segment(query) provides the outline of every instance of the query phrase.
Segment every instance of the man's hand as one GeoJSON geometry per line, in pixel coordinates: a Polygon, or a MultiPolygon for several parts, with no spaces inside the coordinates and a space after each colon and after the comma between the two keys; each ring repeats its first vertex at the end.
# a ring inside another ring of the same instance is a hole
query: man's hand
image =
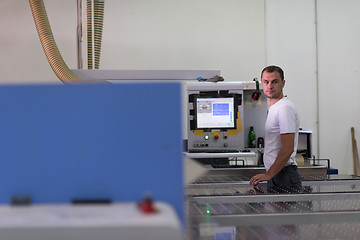
{"type": "Polygon", "coordinates": [[[250,185],[254,185],[254,186],[258,184],[259,182],[271,180],[272,177],[267,173],[263,173],[265,174],[258,174],[252,177],[250,181],[250,185]]]}
{"type": "Polygon", "coordinates": [[[285,166],[294,150],[294,138],[295,134],[293,133],[288,133],[286,134],[281,134],[281,139],[282,145],[280,150],[274,163],[265,174],[258,174],[252,177],[250,181],[250,185],[256,185],[260,182],[263,181],[267,181],[271,179],[285,166]]]}

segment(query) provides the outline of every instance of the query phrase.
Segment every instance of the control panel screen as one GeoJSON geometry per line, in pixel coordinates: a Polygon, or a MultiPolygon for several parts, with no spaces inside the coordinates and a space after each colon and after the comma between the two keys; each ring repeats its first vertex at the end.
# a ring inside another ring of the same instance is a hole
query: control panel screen
{"type": "Polygon", "coordinates": [[[234,97],[214,98],[200,98],[202,97],[196,99],[196,125],[197,129],[214,128],[229,128],[227,129],[235,128],[235,114],[234,101],[234,97]]]}

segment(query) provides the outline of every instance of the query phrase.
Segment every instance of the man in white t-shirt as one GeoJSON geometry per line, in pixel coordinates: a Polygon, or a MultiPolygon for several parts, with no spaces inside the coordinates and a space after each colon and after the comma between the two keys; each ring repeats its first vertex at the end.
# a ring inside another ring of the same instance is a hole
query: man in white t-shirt
{"type": "Polygon", "coordinates": [[[277,66],[269,66],[264,68],[261,74],[261,82],[263,91],[267,98],[269,107],[268,115],[266,120],[265,129],[265,137],[264,164],[266,169],[266,173],[253,176],[250,181],[250,185],[256,185],[262,181],[267,181],[268,188],[278,188],[301,187],[301,177],[297,169],[295,158],[298,143],[299,121],[299,117],[296,109],[293,103],[284,96],[283,91],[285,83],[283,70],[277,66]]]}

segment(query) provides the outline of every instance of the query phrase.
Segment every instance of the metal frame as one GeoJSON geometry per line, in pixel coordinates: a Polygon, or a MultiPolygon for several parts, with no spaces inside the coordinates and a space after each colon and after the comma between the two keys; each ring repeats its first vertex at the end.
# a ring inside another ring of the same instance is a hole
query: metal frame
{"type": "Polygon", "coordinates": [[[339,194],[333,193],[327,193],[305,194],[278,194],[252,195],[230,196],[214,196],[198,197],[194,197],[194,199],[198,204],[221,203],[255,203],[278,202],[291,202],[306,201],[325,200],[323,199],[330,200],[360,200],[360,192],[347,192],[339,194]]]}
{"type": "Polygon", "coordinates": [[[282,213],[256,214],[227,215],[210,215],[211,219],[218,223],[221,226],[235,226],[239,225],[243,226],[264,225],[280,225],[303,224],[326,223],[343,223],[360,222],[360,211],[340,211],[338,212],[325,212],[303,213],[286,213],[286,216],[282,213]]]}

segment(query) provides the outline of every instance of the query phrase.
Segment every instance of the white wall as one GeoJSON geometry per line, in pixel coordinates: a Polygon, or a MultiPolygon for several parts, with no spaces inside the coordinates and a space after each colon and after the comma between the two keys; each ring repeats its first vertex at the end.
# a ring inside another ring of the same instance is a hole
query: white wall
{"type": "Polygon", "coordinates": [[[101,68],[110,69],[220,69],[224,78],[228,81],[250,81],[258,75],[259,68],[263,66],[265,61],[264,48],[264,0],[227,0],[226,2],[219,0],[139,0],[135,1],[131,0],[118,1],[110,0],[106,2],[106,17],[104,25],[104,37],[101,68]]]}
{"type": "Polygon", "coordinates": [[[360,99],[359,95],[360,89],[360,17],[359,13],[360,5],[360,1],[356,0],[347,0],[343,1],[331,0],[318,0],[319,59],[319,81],[320,113],[320,154],[324,157],[330,157],[333,164],[344,172],[353,173],[350,127],[354,127],[357,140],[360,143],[360,99]]]}

